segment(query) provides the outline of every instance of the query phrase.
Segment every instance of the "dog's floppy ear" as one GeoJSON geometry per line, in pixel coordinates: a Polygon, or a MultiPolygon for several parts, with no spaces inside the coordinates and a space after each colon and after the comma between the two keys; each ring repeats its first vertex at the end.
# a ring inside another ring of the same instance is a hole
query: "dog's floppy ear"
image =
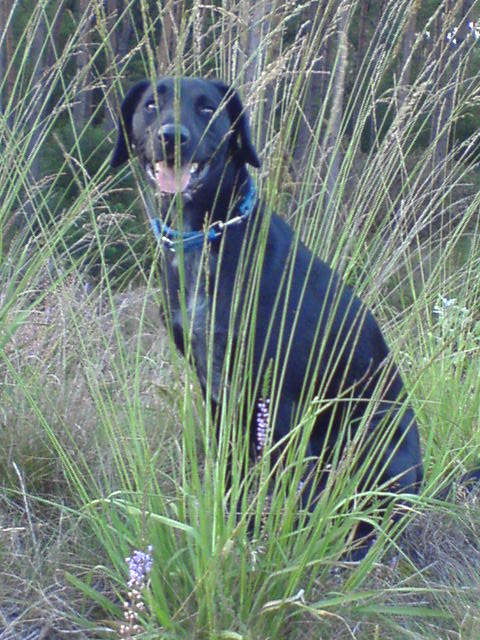
{"type": "Polygon", "coordinates": [[[233,126],[234,136],[233,143],[236,154],[245,162],[257,168],[261,167],[261,164],[251,138],[251,133],[247,114],[239,96],[233,88],[220,81],[213,81],[213,83],[225,97],[225,102],[226,108],[233,126]]]}
{"type": "Polygon", "coordinates": [[[117,143],[110,162],[112,168],[116,168],[127,161],[129,157],[128,152],[128,147],[127,143],[131,143],[132,125],[132,120],[134,112],[139,101],[145,90],[149,87],[150,83],[148,80],[143,80],[132,86],[125,96],[121,106],[121,113],[117,127],[117,143]]]}

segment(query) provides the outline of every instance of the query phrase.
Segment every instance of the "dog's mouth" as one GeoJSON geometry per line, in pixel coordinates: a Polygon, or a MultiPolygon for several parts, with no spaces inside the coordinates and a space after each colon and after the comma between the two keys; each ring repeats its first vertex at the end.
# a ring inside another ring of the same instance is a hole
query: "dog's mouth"
{"type": "Polygon", "coordinates": [[[208,171],[209,167],[208,162],[191,162],[179,167],[169,165],[168,161],[158,161],[153,164],[146,164],[146,174],[160,192],[166,194],[187,193],[200,183],[208,171]]]}

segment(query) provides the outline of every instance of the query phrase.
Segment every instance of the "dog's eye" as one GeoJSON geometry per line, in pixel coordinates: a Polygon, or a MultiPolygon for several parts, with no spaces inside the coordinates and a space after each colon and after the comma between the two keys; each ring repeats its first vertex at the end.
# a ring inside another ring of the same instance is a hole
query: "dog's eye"
{"type": "Polygon", "coordinates": [[[156,105],[154,101],[150,101],[146,103],[144,107],[147,112],[152,113],[156,111],[156,105]]]}
{"type": "Polygon", "coordinates": [[[216,110],[215,107],[208,105],[204,105],[200,107],[199,110],[202,115],[211,116],[215,113],[216,110]]]}

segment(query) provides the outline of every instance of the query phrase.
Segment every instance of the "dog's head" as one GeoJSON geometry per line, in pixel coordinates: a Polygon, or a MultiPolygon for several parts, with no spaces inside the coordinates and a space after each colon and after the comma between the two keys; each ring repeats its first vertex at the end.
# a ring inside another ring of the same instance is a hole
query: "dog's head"
{"type": "Polygon", "coordinates": [[[111,167],[118,167],[129,159],[129,149],[139,158],[147,176],[157,192],[163,195],[180,193],[187,202],[198,192],[218,186],[229,163],[236,167],[247,164],[259,168],[260,162],[251,139],[249,123],[242,103],[237,93],[222,82],[193,78],[159,78],[154,86],[146,79],[133,86],[125,96],[118,125],[118,141],[111,160],[111,167]]]}

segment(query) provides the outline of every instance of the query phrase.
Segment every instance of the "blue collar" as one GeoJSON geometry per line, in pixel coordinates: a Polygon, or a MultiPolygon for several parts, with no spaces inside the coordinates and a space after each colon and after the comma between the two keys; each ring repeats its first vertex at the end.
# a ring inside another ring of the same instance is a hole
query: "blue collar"
{"type": "Polygon", "coordinates": [[[183,245],[183,251],[185,252],[195,248],[203,246],[205,240],[209,242],[213,242],[219,239],[222,235],[223,231],[226,227],[241,223],[247,219],[253,210],[256,200],[256,192],[253,180],[249,176],[248,183],[248,189],[242,201],[238,207],[239,215],[225,222],[221,221],[214,222],[204,230],[200,231],[192,231],[182,232],[171,228],[162,222],[161,218],[155,218],[150,220],[153,232],[158,242],[173,252],[177,251],[179,245],[183,245]]]}

